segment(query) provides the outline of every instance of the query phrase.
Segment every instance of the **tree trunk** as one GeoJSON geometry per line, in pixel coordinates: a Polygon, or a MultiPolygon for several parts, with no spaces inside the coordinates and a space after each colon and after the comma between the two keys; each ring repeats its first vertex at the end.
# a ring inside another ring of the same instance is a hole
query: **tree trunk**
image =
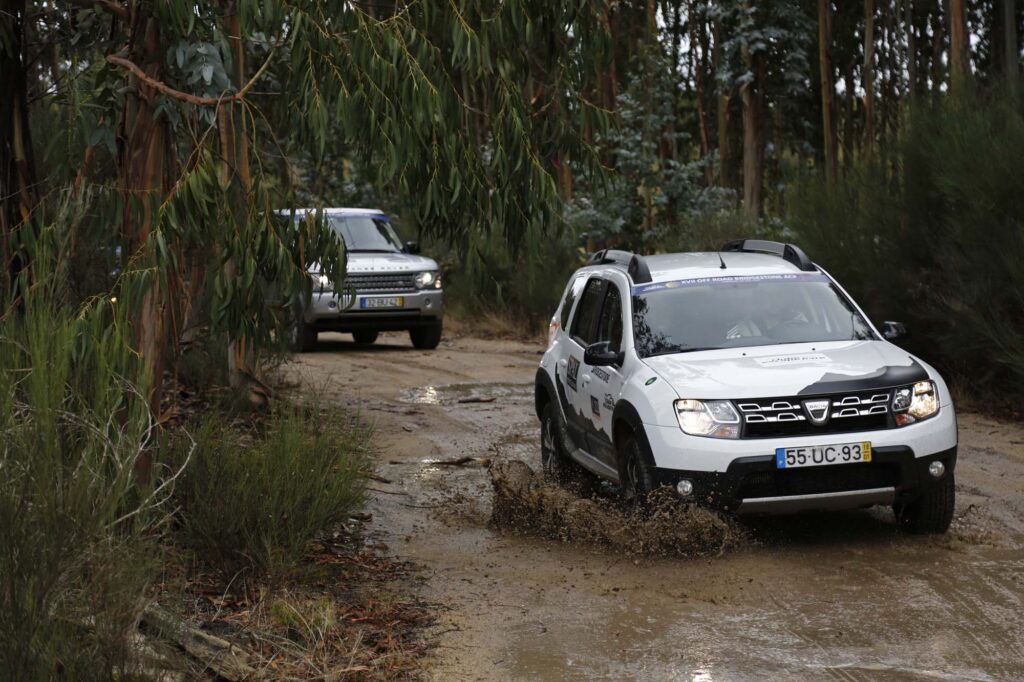
{"type": "Polygon", "coordinates": [[[754,78],[742,86],[740,90],[743,109],[743,210],[751,217],[755,218],[760,215],[763,178],[763,155],[764,147],[762,102],[763,98],[764,58],[762,51],[752,56],[745,45],[742,50],[745,65],[750,72],[754,74],[754,78]]]}
{"type": "MultiPolygon", "coordinates": [[[[732,186],[729,170],[731,163],[731,156],[729,138],[729,130],[730,118],[729,114],[730,96],[726,93],[720,93],[717,99],[717,129],[719,160],[719,186],[726,188],[732,186]]],[[[723,39],[723,30],[722,25],[715,23],[714,33],[713,72],[717,71],[723,57],[722,51],[723,39]]]]}
{"type": "Polygon", "coordinates": [[[968,40],[965,5],[965,0],[949,0],[949,16],[948,21],[950,41],[949,53],[950,57],[951,82],[954,88],[961,87],[970,75],[970,69],[968,55],[968,40]]]}
{"type": "MultiPolygon", "coordinates": [[[[174,160],[166,119],[155,110],[160,97],[154,88],[132,75],[127,74],[128,89],[119,133],[119,181],[124,203],[121,235],[129,270],[149,269],[151,263],[150,236],[157,223],[159,206],[171,187],[171,169],[174,160]]],[[[154,415],[160,415],[167,340],[168,301],[159,277],[147,275],[142,282],[141,299],[134,303],[131,314],[135,346],[143,363],[146,379],[150,382],[147,398],[154,415]]],[[[129,52],[133,62],[140,65],[149,77],[160,81],[165,47],[161,42],[159,29],[144,3],[134,3],[130,19],[129,52]]],[[[137,462],[135,473],[137,482],[144,485],[150,481],[151,462],[148,455],[137,462]]]]}
{"type": "MultiPolygon", "coordinates": [[[[874,113],[874,0],[865,0],[864,59],[862,77],[862,83],[864,91],[864,137],[863,152],[866,157],[871,157],[875,142],[874,113]]],[[[912,64],[915,55],[909,55],[908,65],[912,64]]]]}
{"type": "Polygon", "coordinates": [[[1002,0],[1003,20],[1003,59],[1004,71],[1008,86],[1012,91],[1016,91],[1019,74],[1019,54],[1016,15],[1014,0],[1002,0]]]}
{"type": "MultiPolygon", "coordinates": [[[[690,39],[690,47],[688,51],[691,57],[698,119],[699,138],[701,159],[706,159],[710,153],[710,137],[704,80],[709,44],[708,46],[707,32],[703,26],[698,27],[695,9],[695,0],[691,0],[688,11],[688,15],[690,39]]],[[[712,166],[708,163],[705,167],[705,182],[708,187],[714,183],[712,166]]]]}
{"type": "Polygon", "coordinates": [[[826,171],[826,177],[830,183],[835,181],[837,172],[837,138],[834,123],[834,93],[833,72],[830,54],[831,46],[831,5],[830,0],[818,0],[819,56],[820,83],[822,102],[823,141],[826,171]]]}
{"type": "MultiPolygon", "coordinates": [[[[249,157],[249,145],[244,105],[241,101],[220,106],[220,136],[222,151],[222,184],[231,188],[236,220],[247,220],[247,204],[252,185],[249,157]]],[[[234,64],[234,79],[236,88],[240,88],[246,83],[245,47],[242,37],[237,5],[233,0],[224,0],[225,26],[234,64]]],[[[229,340],[228,357],[229,380],[232,387],[238,389],[247,386],[249,377],[253,377],[255,373],[253,358],[246,339],[240,336],[229,340]]],[[[230,258],[225,264],[225,272],[228,278],[234,277],[237,264],[230,258]]]]}
{"type": "Polygon", "coordinates": [[[0,92],[4,93],[5,102],[0,107],[0,252],[3,258],[3,293],[16,295],[17,279],[27,265],[20,231],[25,229],[39,199],[27,107],[27,72],[25,62],[26,0],[5,0],[0,16],[0,92]]]}
{"type": "Polygon", "coordinates": [[[911,102],[915,99],[919,87],[918,64],[919,57],[917,49],[916,32],[916,25],[914,21],[913,0],[902,0],[907,44],[907,55],[906,60],[908,71],[908,80],[907,95],[911,102]]]}

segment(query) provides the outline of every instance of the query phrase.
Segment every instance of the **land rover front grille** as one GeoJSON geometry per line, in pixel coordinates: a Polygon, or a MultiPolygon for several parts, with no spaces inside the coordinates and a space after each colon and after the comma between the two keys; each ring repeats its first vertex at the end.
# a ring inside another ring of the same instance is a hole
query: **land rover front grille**
{"type": "Polygon", "coordinates": [[[362,293],[366,292],[381,293],[401,293],[415,291],[415,273],[369,273],[365,274],[350,274],[346,279],[346,286],[353,288],[357,292],[362,293]]]}
{"type": "Polygon", "coordinates": [[[740,400],[735,403],[742,417],[743,425],[742,438],[761,438],[838,433],[884,429],[894,426],[891,416],[892,390],[881,390],[821,396],[810,396],[740,400]],[[828,400],[827,418],[821,423],[815,423],[811,416],[811,411],[805,407],[805,401],[819,401],[828,400]]]}

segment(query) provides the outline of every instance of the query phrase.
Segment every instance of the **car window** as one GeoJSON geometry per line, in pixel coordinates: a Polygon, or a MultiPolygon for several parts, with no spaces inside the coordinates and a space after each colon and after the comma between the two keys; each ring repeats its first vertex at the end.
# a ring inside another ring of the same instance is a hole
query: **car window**
{"type": "Polygon", "coordinates": [[[560,319],[561,329],[568,332],[569,319],[572,307],[582,290],[586,280],[583,276],[576,276],[567,289],[561,308],[560,319]]]}
{"type": "Polygon", "coordinates": [[[586,346],[592,343],[596,334],[596,327],[607,282],[598,278],[591,278],[586,284],[572,322],[571,336],[581,345],[586,346]]]}
{"type": "Polygon", "coordinates": [[[618,287],[613,284],[609,284],[601,312],[596,341],[607,341],[610,345],[610,350],[618,353],[621,349],[623,326],[621,297],[618,287]]]}

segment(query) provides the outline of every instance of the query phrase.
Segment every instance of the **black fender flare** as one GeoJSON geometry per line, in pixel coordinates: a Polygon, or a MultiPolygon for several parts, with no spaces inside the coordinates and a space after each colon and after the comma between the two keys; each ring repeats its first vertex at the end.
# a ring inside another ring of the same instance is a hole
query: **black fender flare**
{"type": "Polygon", "coordinates": [[[612,425],[613,443],[615,447],[620,473],[620,477],[624,475],[624,464],[620,459],[618,454],[620,450],[621,443],[620,439],[624,429],[631,431],[638,442],[643,464],[648,467],[653,468],[655,464],[651,447],[642,421],[636,408],[626,400],[620,400],[615,406],[612,416],[612,425]]]}
{"type": "Polygon", "coordinates": [[[535,378],[535,389],[534,394],[535,412],[538,418],[541,419],[544,407],[548,402],[558,400],[559,396],[553,381],[547,371],[541,366],[537,371],[535,378]]]}

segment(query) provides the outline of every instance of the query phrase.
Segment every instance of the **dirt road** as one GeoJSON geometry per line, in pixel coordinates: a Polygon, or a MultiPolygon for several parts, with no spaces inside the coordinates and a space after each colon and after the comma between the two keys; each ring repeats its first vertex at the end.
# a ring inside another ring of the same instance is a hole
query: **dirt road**
{"type": "Polygon", "coordinates": [[[356,347],[347,336],[324,334],[319,352],[302,356],[288,368],[306,384],[339,402],[356,405],[377,424],[381,443],[379,473],[393,484],[375,483],[369,528],[397,554],[425,566],[425,598],[443,605],[435,635],[439,644],[427,665],[427,676],[436,679],[795,679],[882,680],[924,679],[987,680],[1024,679],[1024,428],[973,415],[961,415],[957,521],[948,535],[938,538],[912,537],[895,531],[890,512],[882,510],[764,520],[751,526],[752,542],[722,557],[698,560],[637,558],[594,547],[499,533],[489,529],[490,484],[486,468],[438,466],[435,461],[461,457],[522,459],[535,466],[538,460],[538,425],[532,411],[532,383],[540,348],[520,343],[463,339],[444,342],[436,352],[414,351],[405,336],[385,336],[372,348],[356,347]]]}

